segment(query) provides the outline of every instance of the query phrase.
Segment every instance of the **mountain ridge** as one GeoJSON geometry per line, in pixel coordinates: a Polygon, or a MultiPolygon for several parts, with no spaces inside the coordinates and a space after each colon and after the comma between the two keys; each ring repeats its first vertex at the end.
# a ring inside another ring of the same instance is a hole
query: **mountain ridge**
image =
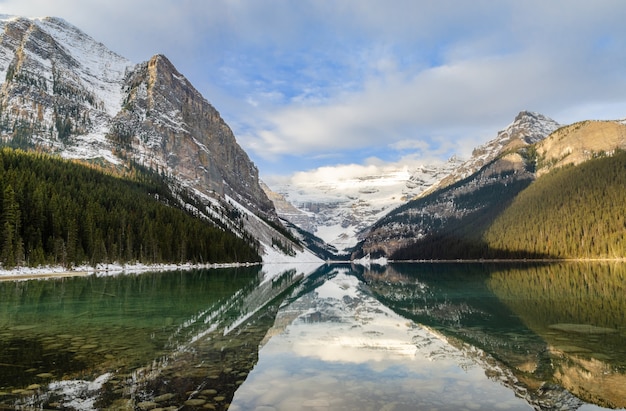
{"type": "MultiPolygon", "coordinates": [[[[324,173],[322,169],[307,173],[299,173],[287,183],[275,185],[274,203],[281,217],[317,235],[340,250],[348,250],[364,240],[367,245],[380,221],[404,206],[408,201],[425,197],[432,193],[455,184],[486,167],[482,185],[488,183],[492,175],[511,171],[514,175],[510,178],[532,178],[526,172],[525,160],[516,150],[540,141],[562,126],[555,121],[539,113],[525,110],[520,112],[509,125],[497,132],[497,136],[474,149],[472,157],[463,162],[454,156],[445,164],[380,168],[369,166],[373,171],[368,172],[367,168],[346,168],[346,177],[342,176],[341,166],[324,173]]],[[[453,211],[443,203],[429,208],[428,212],[434,215],[443,213],[443,218],[460,215],[460,211],[453,211]]],[[[400,247],[402,242],[383,247],[390,250],[400,247]]],[[[425,235],[429,230],[424,226],[415,235],[425,235]]],[[[377,251],[373,248],[366,248],[365,253],[377,251]]]]}
{"type": "Polygon", "coordinates": [[[472,153],[472,156],[459,167],[450,174],[431,187],[420,194],[419,197],[425,196],[440,188],[447,186],[471,175],[503,153],[509,151],[513,151],[518,148],[535,143],[542,140],[554,131],[562,126],[552,119],[536,112],[524,110],[517,114],[513,122],[498,132],[495,138],[475,148],[472,153]]]}
{"type": "Polygon", "coordinates": [[[443,163],[390,166],[383,167],[350,165],[324,168],[307,172],[300,172],[289,181],[275,184],[267,193],[273,198],[279,216],[321,238],[342,253],[356,245],[365,231],[374,223],[394,208],[401,205],[453,170],[461,163],[455,156],[443,163]]]}

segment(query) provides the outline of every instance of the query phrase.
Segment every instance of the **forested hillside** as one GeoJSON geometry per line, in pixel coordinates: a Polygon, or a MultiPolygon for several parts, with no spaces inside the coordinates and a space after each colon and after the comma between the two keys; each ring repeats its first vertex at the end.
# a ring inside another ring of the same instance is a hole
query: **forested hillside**
{"type": "Polygon", "coordinates": [[[568,166],[554,170],[538,179],[517,197],[512,203],[494,222],[485,232],[484,239],[492,247],[515,253],[519,252],[547,254],[559,258],[626,258],[626,151],[619,151],[612,156],[594,159],[577,166],[568,166]]]}
{"type": "Polygon", "coordinates": [[[162,177],[155,173],[135,168],[132,177],[122,178],[106,174],[94,168],[41,154],[27,153],[3,147],[0,151],[0,260],[4,269],[19,265],[37,266],[47,264],[70,266],[88,263],[127,262],[157,263],[166,262],[260,262],[257,247],[251,239],[242,239],[208,221],[183,210],[178,206],[179,202],[162,177]]]}
{"type": "MultiPolygon", "coordinates": [[[[513,180],[507,184],[500,183],[490,184],[473,191],[469,191],[456,199],[455,206],[462,209],[476,210],[459,216],[451,216],[445,217],[435,214],[405,214],[402,219],[396,220],[400,225],[410,227],[417,224],[430,227],[430,232],[425,235],[415,239],[412,244],[400,248],[391,255],[391,259],[400,260],[426,259],[445,260],[491,258],[546,258],[546,255],[527,253],[511,253],[506,250],[497,249],[483,239],[483,234],[492,222],[494,217],[503,212],[517,194],[528,186],[532,182],[527,179],[513,180]]],[[[438,200],[436,191],[432,196],[426,197],[407,203],[406,207],[418,209],[427,208],[429,202],[438,200]]],[[[448,191],[453,190],[466,184],[467,178],[441,191],[448,191]]],[[[386,219],[396,218],[391,216],[386,219]]]]}
{"type": "MultiPolygon", "coordinates": [[[[595,158],[577,166],[571,165],[556,169],[532,182],[525,180],[517,182],[518,186],[497,184],[474,191],[459,199],[466,203],[465,208],[486,202],[489,206],[460,218],[448,218],[445,223],[434,227],[431,233],[396,251],[391,258],[400,260],[415,259],[479,259],[588,258],[626,258],[626,151],[617,151],[614,155],[595,158]]],[[[406,207],[417,207],[419,202],[429,202],[429,196],[411,203],[406,207]]],[[[412,218],[433,218],[418,215],[412,218]]]]}

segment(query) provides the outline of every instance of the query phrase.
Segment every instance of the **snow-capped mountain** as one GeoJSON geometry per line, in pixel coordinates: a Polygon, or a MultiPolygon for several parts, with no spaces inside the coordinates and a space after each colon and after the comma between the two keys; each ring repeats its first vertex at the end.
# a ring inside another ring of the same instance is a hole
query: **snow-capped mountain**
{"type": "Polygon", "coordinates": [[[444,164],[422,165],[411,167],[344,166],[324,168],[294,175],[286,182],[274,184],[271,189],[276,193],[267,192],[274,201],[279,216],[306,230],[313,233],[341,251],[355,246],[366,230],[395,208],[416,197],[422,197],[438,189],[454,183],[472,174],[504,153],[539,141],[561,126],[557,122],[539,113],[522,111],[516,117],[512,123],[497,133],[496,137],[473,151],[472,157],[464,162],[454,157],[444,164]]]}
{"type": "Polygon", "coordinates": [[[352,165],[322,168],[313,171],[297,173],[287,181],[274,184],[269,195],[274,201],[279,216],[314,234],[335,247],[340,252],[356,245],[359,239],[359,234],[394,208],[404,203],[446,176],[460,165],[460,161],[455,156],[447,162],[438,164],[407,166],[356,166],[352,165]]]}
{"type": "Polygon", "coordinates": [[[503,129],[498,132],[495,138],[478,147],[473,150],[471,158],[466,161],[457,168],[448,176],[440,180],[439,182],[423,192],[419,196],[424,196],[440,188],[447,186],[471,175],[487,164],[495,159],[503,153],[517,149],[524,146],[536,143],[542,140],[560,127],[562,126],[552,119],[539,113],[527,111],[522,111],[516,117],[513,122],[503,129]]]}
{"type": "Polygon", "coordinates": [[[132,164],[138,164],[171,178],[182,192],[199,197],[206,205],[205,209],[195,211],[216,219],[233,221],[224,224],[242,235],[251,235],[267,248],[276,243],[290,242],[266,221],[280,225],[273,205],[260,187],[257,168],[238,144],[231,130],[217,111],[163,55],[156,55],[147,62],[135,64],[113,52],[65,20],[49,17],[32,19],[20,17],[0,16],[0,78],[5,79],[0,88],[0,137],[5,143],[22,148],[51,152],[67,158],[81,159],[119,169],[132,164]]]}
{"type": "Polygon", "coordinates": [[[466,161],[444,178],[426,190],[414,201],[392,210],[384,217],[371,226],[370,230],[365,234],[359,250],[355,256],[365,254],[391,256],[398,250],[408,247],[416,241],[428,235],[434,235],[441,230],[446,231],[453,230],[452,226],[467,219],[471,219],[469,231],[478,232],[480,227],[489,218],[480,215],[493,213],[493,209],[531,183],[535,178],[533,159],[525,158],[524,147],[541,141],[560,126],[555,121],[537,113],[522,111],[510,125],[498,132],[497,137],[474,150],[472,158],[466,161]]]}

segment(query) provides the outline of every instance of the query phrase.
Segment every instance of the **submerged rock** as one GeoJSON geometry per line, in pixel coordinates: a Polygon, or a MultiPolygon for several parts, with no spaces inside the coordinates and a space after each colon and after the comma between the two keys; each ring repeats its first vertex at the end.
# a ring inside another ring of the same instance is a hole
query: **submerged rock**
{"type": "Polygon", "coordinates": [[[189,399],[184,402],[185,405],[190,406],[200,406],[205,404],[206,402],[206,400],[202,399],[189,399]]]}
{"type": "Polygon", "coordinates": [[[167,393],[167,394],[160,395],[154,398],[153,401],[159,403],[168,401],[177,396],[176,395],[176,394],[171,393],[167,393]]]}
{"type": "Polygon", "coordinates": [[[608,334],[617,333],[618,330],[611,328],[592,326],[594,325],[584,324],[558,323],[560,324],[551,324],[548,328],[559,331],[571,333],[586,334],[608,334]]]}

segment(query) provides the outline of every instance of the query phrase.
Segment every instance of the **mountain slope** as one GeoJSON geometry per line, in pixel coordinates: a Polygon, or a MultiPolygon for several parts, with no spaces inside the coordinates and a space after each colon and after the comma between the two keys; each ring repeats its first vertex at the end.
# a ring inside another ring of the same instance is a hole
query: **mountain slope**
{"type": "Polygon", "coordinates": [[[0,232],[0,262],[5,269],[20,266],[59,265],[70,267],[86,264],[96,265],[102,263],[157,263],[170,262],[181,263],[259,262],[258,243],[249,238],[242,238],[220,227],[220,220],[208,225],[206,217],[198,218],[196,210],[173,207],[178,201],[176,194],[162,177],[145,170],[135,169],[134,178],[123,178],[107,175],[96,169],[58,158],[3,148],[0,152],[0,221],[2,225],[0,232]]]}
{"type": "Polygon", "coordinates": [[[571,164],[554,170],[544,175],[517,196],[510,206],[490,224],[483,236],[484,240],[491,247],[509,251],[513,253],[524,252],[539,253],[561,258],[626,258],[626,152],[618,151],[612,156],[590,159],[576,166],[571,164]]]}
{"type": "MultiPolygon", "coordinates": [[[[510,125],[498,133],[497,137],[474,151],[473,157],[454,170],[446,177],[413,200],[395,209],[373,225],[364,238],[355,257],[365,254],[392,256],[417,242],[428,249],[422,250],[419,258],[469,258],[469,254],[474,255],[483,253],[484,246],[476,237],[488,224],[493,215],[499,213],[514,196],[530,184],[534,178],[534,162],[528,156],[526,147],[533,142],[538,141],[557,126],[554,121],[540,114],[525,111],[520,113],[510,125]]],[[[413,252],[403,253],[396,258],[413,258],[413,252]]]]}
{"type": "Polygon", "coordinates": [[[28,143],[40,145],[51,151],[59,151],[65,148],[71,136],[83,136],[72,142],[71,146],[88,145],[94,153],[99,151],[109,119],[118,111],[122,95],[121,85],[126,72],[133,64],[111,51],[63,20],[55,18],[38,19],[34,20],[16,17],[0,20],[0,75],[4,80],[1,91],[2,131],[4,136],[30,137],[28,143]]]}
{"type": "Polygon", "coordinates": [[[561,128],[535,144],[504,153],[473,175],[400,207],[375,225],[362,245],[362,253],[384,254],[396,259],[520,258],[623,258],[626,254],[624,215],[624,205],[626,201],[626,157],[622,151],[626,148],[624,137],[625,126],[618,122],[584,122],[561,128]]]}
{"type": "Polygon", "coordinates": [[[227,195],[259,214],[275,220],[276,215],[272,204],[259,185],[257,168],[237,143],[231,130],[218,113],[173,66],[166,57],[157,54],[149,62],[138,65],[125,79],[124,105],[112,121],[108,138],[130,149],[130,155],[138,157],[170,172],[175,170],[177,176],[191,187],[205,192],[209,190],[221,196],[227,195]]]}
{"type": "Polygon", "coordinates": [[[626,126],[623,122],[611,121],[583,121],[558,129],[548,138],[536,145],[537,159],[537,172],[539,176],[547,173],[556,168],[570,164],[576,165],[593,158],[610,154],[616,149],[626,149],[626,126]]]}
{"type": "MultiPolygon", "coordinates": [[[[137,65],[118,55],[62,19],[54,18],[31,19],[0,16],[0,75],[4,80],[0,89],[0,137],[5,145],[53,153],[67,158],[85,160],[112,170],[123,171],[137,164],[169,178],[179,196],[180,207],[186,207],[185,198],[192,199],[199,212],[220,220],[225,228],[243,236],[248,233],[261,242],[261,248],[269,252],[275,242],[290,243],[290,239],[275,228],[281,226],[273,205],[260,187],[257,168],[238,144],[231,130],[215,109],[164,56],[157,55],[148,61],[137,65]]],[[[303,250],[299,244],[293,244],[296,249],[303,250]]]]}
{"type": "Polygon", "coordinates": [[[513,122],[503,129],[498,132],[496,137],[488,142],[474,149],[471,158],[454,170],[447,176],[431,187],[423,192],[420,196],[425,196],[439,189],[454,183],[473,174],[505,152],[514,151],[519,148],[536,143],[542,140],[561,126],[558,123],[550,118],[539,113],[527,111],[522,111],[516,117],[513,122]]]}

